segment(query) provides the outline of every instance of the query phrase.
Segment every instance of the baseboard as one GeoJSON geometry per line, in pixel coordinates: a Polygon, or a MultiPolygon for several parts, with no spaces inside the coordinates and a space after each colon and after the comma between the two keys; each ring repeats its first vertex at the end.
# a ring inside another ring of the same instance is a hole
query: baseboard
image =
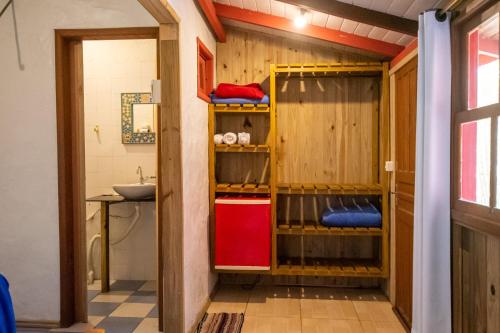
{"type": "Polygon", "coordinates": [[[44,329],[48,330],[50,329],[59,328],[61,324],[57,321],[47,321],[17,320],[16,322],[16,326],[17,328],[30,329],[44,329]]]}
{"type": "Polygon", "coordinates": [[[401,314],[399,313],[398,309],[394,306],[393,305],[392,309],[399,321],[402,325],[406,332],[409,333],[411,332],[411,327],[408,326],[408,324],[401,314]]]}
{"type": "Polygon", "coordinates": [[[219,280],[217,280],[208,297],[206,300],[204,305],[202,309],[198,314],[195,321],[194,325],[190,328],[189,332],[192,333],[196,332],[197,327],[199,323],[203,318],[203,317],[208,309],[212,300],[217,292],[219,288],[219,280]]]}

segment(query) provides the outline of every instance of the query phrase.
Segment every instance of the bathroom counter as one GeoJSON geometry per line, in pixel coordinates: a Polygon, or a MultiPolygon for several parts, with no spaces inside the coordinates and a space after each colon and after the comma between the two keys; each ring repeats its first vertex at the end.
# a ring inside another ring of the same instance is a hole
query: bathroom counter
{"type": "Polygon", "coordinates": [[[109,253],[109,216],[110,218],[109,205],[114,204],[132,202],[154,202],[156,198],[143,199],[129,200],[119,195],[101,195],[86,199],[87,202],[100,202],[101,204],[101,253],[101,292],[109,292],[110,288],[109,253]]]}
{"type": "Polygon", "coordinates": [[[112,203],[133,202],[154,202],[155,198],[142,199],[138,199],[132,200],[126,199],[122,196],[118,195],[100,195],[98,196],[97,196],[86,199],[87,202],[107,202],[112,203]]]}

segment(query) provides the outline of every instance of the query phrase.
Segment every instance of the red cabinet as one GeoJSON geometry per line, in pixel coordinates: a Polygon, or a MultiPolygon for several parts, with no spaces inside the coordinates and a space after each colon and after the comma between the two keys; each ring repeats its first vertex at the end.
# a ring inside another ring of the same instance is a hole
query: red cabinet
{"type": "Polygon", "coordinates": [[[240,270],[269,270],[271,265],[270,260],[271,256],[270,252],[271,246],[271,206],[270,199],[266,198],[256,198],[240,197],[236,198],[226,197],[215,199],[215,269],[240,270]]]}

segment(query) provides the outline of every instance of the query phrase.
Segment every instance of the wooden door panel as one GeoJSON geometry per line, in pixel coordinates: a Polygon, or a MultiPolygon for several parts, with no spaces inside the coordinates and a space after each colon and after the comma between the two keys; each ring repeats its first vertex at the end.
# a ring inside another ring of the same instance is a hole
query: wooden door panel
{"type": "Polygon", "coordinates": [[[407,323],[411,323],[412,297],[412,277],[413,269],[412,265],[413,231],[413,212],[408,210],[408,208],[413,208],[413,202],[399,199],[400,206],[405,206],[396,210],[396,218],[398,222],[398,227],[396,242],[396,251],[398,258],[398,263],[396,267],[397,281],[398,283],[396,287],[397,308],[400,314],[407,323]]]}
{"type": "Polygon", "coordinates": [[[408,327],[411,327],[412,313],[412,289],[413,257],[414,189],[415,167],[416,108],[417,66],[417,59],[414,58],[396,73],[396,104],[395,121],[396,129],[395,136],[396,168],[395,172],[396,192],[395,222],[396,244],[396,308],[408,327]]]}

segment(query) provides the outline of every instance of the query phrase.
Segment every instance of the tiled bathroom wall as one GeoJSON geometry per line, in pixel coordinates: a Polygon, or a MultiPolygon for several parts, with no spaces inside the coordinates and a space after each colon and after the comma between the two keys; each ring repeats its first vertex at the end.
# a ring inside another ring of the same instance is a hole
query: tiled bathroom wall
{"type": "MultiPolygon", "coordinates": [[[[157,63],[156,40],[117,40],[115,41],[87,41],[83,42],[85,139],[86,181],[86,192],[87,198],[98,195],[113,193],[112,184],[138,183],[137,167],[142,166],[144,176],[154,176],[156,172],[156,146],[152,144],[121,144],[121,93],[151,92],[151,80],[157,78],[157,63]]],[[[110,271],[111,279],[124,280],[154,280],[156,271],[155,203],[140,203],[141,218],[128,237],[121,243],[110,246],[110,271]]],[[[132,221],[135,210],[133,203],[111,204],[110,238],[111,244],[123,235],[132,221]]],[[[99,203],[87,203],[87,248],[94,234],[99,233],[100,222],[99,203]]],[[[98,239],[93,246],[92,259],[95,280],[100,278],[100,243],[98,239]]]]}

